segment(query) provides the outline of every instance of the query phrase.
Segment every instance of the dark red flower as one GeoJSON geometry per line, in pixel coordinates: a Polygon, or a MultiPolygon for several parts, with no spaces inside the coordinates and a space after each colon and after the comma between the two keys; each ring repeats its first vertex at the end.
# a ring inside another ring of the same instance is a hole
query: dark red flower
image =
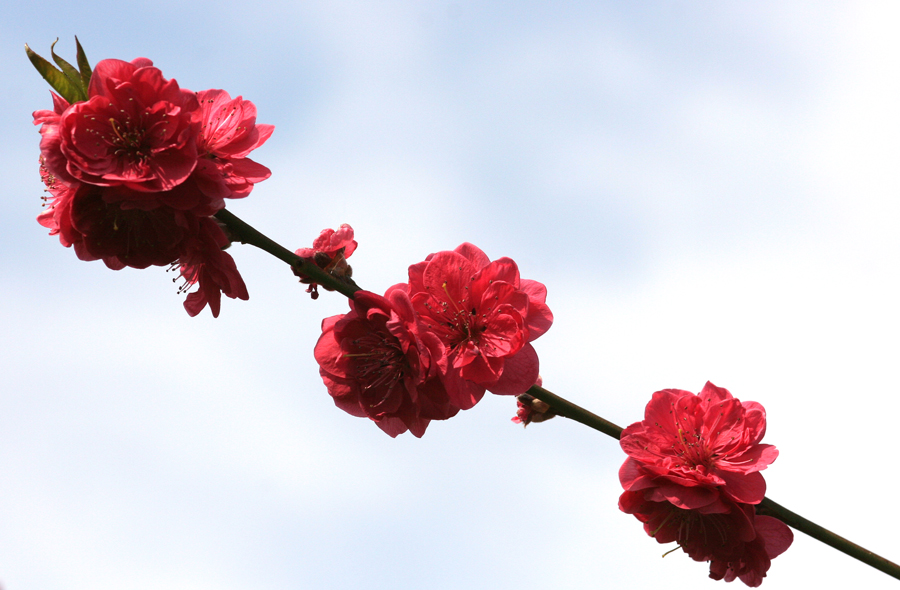
{"type": "Polygon", "coordinates": [[[622,511],[633,515],[644,524],[645,531],[660,543],[674,542],[694,560],[710,562],[710,578],[730,581],[739,578],[750,587],[760,586],[771,564],[771,560],[785,551],[792,543],[793,533],[784,523],[772,517],[756,515],[754,505],[725,502],[722,512],[707,512],[703,509],[688,510],[677,507],[668,502],[649,500],[647,492],[625,492],[620,497],[619,506],[622,511]]]}
{"type": "Polygon", "coordinates": [[[384,432],[394,437],[408,430],[420,438],[431,420],[442,420],[454,416],[460,409],[451,404],[440,378],[441,363],[445,361],[443,347],[436,335],[422,328],[403,285],[394,285],[383,296],[360,290],[350,302],[351,312],[325,319],[322,325],[323,333],[315,346],[315,357],[320,366],[320,373],[336,405],[352,415],[371,418],[384,432]]]}
{"type": "Polygon", "coordinates": [[[754,540],[744,544],[739,554],[728,556],[722,559],[712,559],[710,563],[710,578],[717,580],[723,579],[728,583],[738,578],[747,585],[751,587],[759,587],[771,565],[771,560],[778,556],[789,548],[793,540],[793,534],[790,528],[778,519],[762,515],[756,515],[754,524],[756,532],[756,536],[754,540]]]}
{"type": "MultiPolygon", "coordinates": [[[[53,198],[48,207],[38,218],[39,222],[50,230],[51,235],[58,234],[63,245],[72,246],[80,259],[88,261],[101,259],[110,269],[178,265],[185,282],[180,291],[187,291],[193,284],[198,284],[199,290],[189,294],[184,305],[190,315],[195,316],[208,304],[215,318],[219,315],[221,293],[233,298],[248,299],[246,287],[231,256],[222,250],[231,243],[214,218],[165,206],[143,209],[135,207],[134,192],[121,186],[112,187],[78,184],[74,190],[62,185],[56,186],[48,174],[44,179],[53,198]]],[[[167,193],[160,193],[164,201],[167,193]]]]}
{"type": "Polygon", "coordinates": [[[540,282],[520,279],[517,264],[507,257],[491,262],[483,252],[472,244],[464,243],[453,251],[445,251],[430,255],[426,260],[409,268],[409,293],[414,306],[428,328],[438,335],[447,349],[448,359],[445,383],[453,403],[462,409],[471,408],[480,400],[486,389],[498,394],[522,394],[538,380],[539,363],[536,351],[529,343],[547,331],[552,323],[552,314],[545,303],[547,289],[540,282]]]}
{"type": "Polygon", "coordinates": [[[102,259],[108,267],[117,270],[125,267],[144,268],[153,265],[165,266],[176,260],[184,251],[187,237],[196,230],[196,218],[191,214],[162,207],[146,210],[129,207],[128,196],[134,192],[122,187],[104,187],[77,183],[74,188],[55,183],[48,174],[45,181],[52,196],[45,211],[38,217],[38,221],[50,230],[51,235],[57,235],[64,246],[73,246],[78,257],[87,261],[102,259]]]}
{"type": "Polygon", "coordinates": [[[753,526],[754,510],[752,505],[726,502],[710,511],[710,507],[691,510],[680,508],[666,501],[651,500],[652,495],[645,492],[626,491],[620,496],[619,507],[623,512],[633,515],[644,524],[645,532],[662,544],[676,542],[683,551],[697,561],[707,561],[719,557],[738,554],[743,544],[752,540],[757,536],[753,526]]]}

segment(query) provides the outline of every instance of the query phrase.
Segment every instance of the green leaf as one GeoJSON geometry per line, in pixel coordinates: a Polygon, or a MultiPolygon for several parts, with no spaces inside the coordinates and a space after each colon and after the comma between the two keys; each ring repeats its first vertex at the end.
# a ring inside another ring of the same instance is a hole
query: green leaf
{"type": "Polygon", "coordinates": [[[77,89],[79,95],[77,101],[83,101],[87,99],[87,90],[83,85],[83,81],[80,72],[73,66],[62,58],[55,54],[54,47],[58,39],[51,45],[51,55],[53,59],[60,68],[62,72],[71,83],[73,87],[77,89]]]}
{"type": "Polygon", "coordinates": [[[77,49],[76,58],[79,68],[83,86],[87,94],[89,88],[92,70],[85,53],[76,35],[75,39],[77,49]]]}
{"type": "Polygon", "coordinates": [[[80,88],[75,87],[66,76],[49,62],[31,50],[26,43],[25,48],[29,59],[33,65],[40,74],[50,85],[56,92],[70,103],[77,102],[80,92],[80,88]]]}

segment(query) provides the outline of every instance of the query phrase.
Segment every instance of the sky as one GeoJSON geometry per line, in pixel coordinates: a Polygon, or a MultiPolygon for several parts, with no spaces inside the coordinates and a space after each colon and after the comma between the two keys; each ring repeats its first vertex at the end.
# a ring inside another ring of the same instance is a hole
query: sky
{"type": "MultiPolygon", "coordinates": [[[[715,589],[705,565],[648,537],[637,520],[618,511],[618,469],[625,457],[615,440],[562,418],[524,428],[511,422],[515,400],[490,394],[473,409],[429,426],[424,436],[390,438],[369,422],[335,408],[311,355],[324,318],[348,311],[344,297],[328,292],[313,302],[283,263],[247,245],[230,248],[250,292],[250,301],[224,300],[220,317],[186,315],[171,274],[159,269],[110,271],[101,262],[82,262],[34,221],[41,208],[37,132],[30,113],[51,106],[48,88],[26,59],[23,44],[73,58],[76,33],[91,60],[151,58],[164,75],[193,90],[221,88],[252,101],[275,134],[252,156],[274,173],[228,209],[290,249],[308,246],[321,229],[351,223],[360,245],[351,261],[358,284],[376,293],[406,279],[407,266],[466,241],[518,263],[522,277],[545,283],[555,324],[535,343],[545,387],[624,427],[640,419],[653,392],[667,387],[699,391],[707,380],[767,409],[766,442],[778,446],[779,459],[765,471],[769,498],[873,551],[897,562],[896,455],[898,312],[900,149],[900,9],[892,2],[266,2],[35,2],[0,7],[1,168],[7,185],[0,215],[0,376],[0,585],[5,590],[514,589],[658,588],[668,582],[715,589]]],[[[895,587],[892,579],[797,532],[793,546],[773,562],[763,588],[895,587]]]]}

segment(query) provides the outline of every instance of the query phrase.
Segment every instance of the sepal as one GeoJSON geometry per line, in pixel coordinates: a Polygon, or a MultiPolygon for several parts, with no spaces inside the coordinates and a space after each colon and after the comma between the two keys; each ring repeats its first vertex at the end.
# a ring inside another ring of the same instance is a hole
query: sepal
{"type": "Polygon", "coordinates": [[[91,73],[91,68],[82,47],[76,38],[76,45],[77,49],[76,58],[78,65],[77,69],[67,61],[55,54],[54,48],[58,38],[51,46],[51,55],[58,68],[36,53],[26,44],[25,48],[27,56],[35,68],[57,93],[71,104],[87,100],[91,73]]]}

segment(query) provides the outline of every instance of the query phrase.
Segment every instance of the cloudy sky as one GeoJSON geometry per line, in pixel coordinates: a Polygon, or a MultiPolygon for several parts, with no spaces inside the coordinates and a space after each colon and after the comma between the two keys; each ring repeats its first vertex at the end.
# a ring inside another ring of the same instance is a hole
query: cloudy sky
{"type": "MultiPolygon", "coordinates": [[[[617,511],[622,452],[615,441],[563,418],[524,428],[511,423],[515,402],[495,395],[447,422],[432,423],[423,438],[386,436],[375,425],[334,408],[311,357],[322,317],[346,312],[346,300],[331,293],[311,302],[284,264],[246,245],[231,248],[251,294],[249,302],[225,300],[220,318],[186,316],[171,275],[160,269],[114,271],[79,260],[33,220],[41,209],[37,135],[30,112],[51,106],[47,87],[25,59],[24,42],[46,56],[56,36],[60,55],[72,57],[76,33],[91,59],[146,57],[189,89],[222,88],[251,100],[276,133],[255,155],[274,175],[228,209],[291,249],[308,245],[321,229],[351,223],[361,245],[351,260],[359,284],[375,292],[406,279],[406,266],[466,241],[518,262],[523,277],[545,282],[556,323],[536,344],[546,387],[623,426],[640,419],[652,392],[669,387],[698,391],[709,380],[767,408],[767,439],[782,455],[766,473],[770,498],[872,550],[898,561],[895,439],[900,392],[897,382],[900,192],[900,13],[895,3],[547,2],[35,2],[0,8],[3,206],[0,218],[0,344],[0,584],[5,590],[572,589],[724,586],[707,579],[707,567],[648,538],[635,518],[617,511]]],[[[774,561],[764,588],[894,587],[897,582],[798,533],[792,549],[774,561]]]]}

